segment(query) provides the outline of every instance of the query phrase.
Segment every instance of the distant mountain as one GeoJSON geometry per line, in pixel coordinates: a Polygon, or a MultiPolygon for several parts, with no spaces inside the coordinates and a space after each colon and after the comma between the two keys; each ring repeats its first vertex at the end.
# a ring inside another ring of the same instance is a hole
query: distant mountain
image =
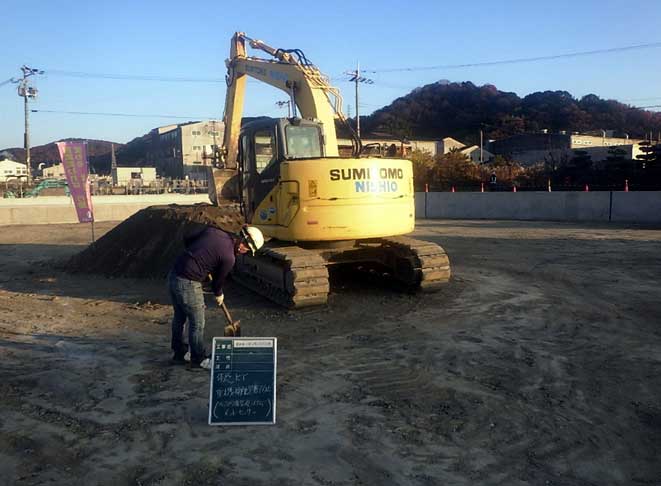
{"type": "MultiPolygon", "coordinates": [[[[140,166],[145,159],[146,147],[145,136],[135,138],[126,144],[100,140],[86,140],[88,155],[92,173],[103,174],[109,174],[111,169],[111,147],[114,143],[117,162],[121,166],[140,166]]],[[[30,148],[31,164],[36,168],[41,163],[48,167],[60,162],[59,155],[55,141],[47,144],[30,148]]],[[[9,148],[0,150],[0,152],[12,159],[23,162],[25,158],[25,148],[9,148]]],[[[80,141],[83,139],[69,138],[57,141],[80,141]]]]}
{"type": "Polygon", "coordinates": [[[627,134],[632,138],[643,138],[651,131],[658,133],[661,129],[661,114],[632,107],[613,100],[604,100],[593,94],[577,99],[565,91],[551,91],[537,92],[521,98],[514,93],[500,91],[493,85],[477,86],[470,82],[452,83],[443,81],[418,88],[369,116],[360,118],[363,137],[373,134],[390,134],[401,137],[426,138],[454,137],[469,143],[478,143],[480,128],[484,131],[485,138],[501,138],[522,132],[537,132],[542,129],[584,133],[596,131],[601,135],[601,130],[613,131],[615,136],[627,134]]]}
{"type": "MultiPolygon", "coordinates": [[[[107,170],[103,171],[109,174],[111,146],[112,142],[100,140],[87,140],[88,157],[93,173],[99,173],[107,164],[107,170]]],[[[36,146],[30,148],[31,165],[35,168],[43,162],[45,167],[49,167],[61,161],[59,155],[55,141],[44,145],[36,146]]],[[[25,160],[25,148],[9,148],[1,151],[7,154],[14,160],[24,162],[25,160]]],[[[80,141],[83,139],[68,138],[57,141],[80,141]]],[[[116,151],[124,145],[115,143],[115,147],[116,151]]]]}

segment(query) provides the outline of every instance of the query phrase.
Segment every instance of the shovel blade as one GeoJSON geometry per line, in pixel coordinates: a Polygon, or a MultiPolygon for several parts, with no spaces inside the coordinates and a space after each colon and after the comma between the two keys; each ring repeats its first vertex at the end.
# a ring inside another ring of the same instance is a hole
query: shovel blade
{"type": "Polygon", "coordinates": [[[238,320],[230,324],[225,326],[224,331],[224,336],[229,337],[240,337],[241,333],[240,320],[238,320]]]}

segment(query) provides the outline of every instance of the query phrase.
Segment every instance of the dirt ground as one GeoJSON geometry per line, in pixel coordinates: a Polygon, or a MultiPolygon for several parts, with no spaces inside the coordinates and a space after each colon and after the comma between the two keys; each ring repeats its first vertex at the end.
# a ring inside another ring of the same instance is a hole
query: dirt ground
{"type": "MultiPolygon", "coordinates": [[[[429,295],[403,295],[368,281],[337,279],[328,307],[288,313],[238,286],[230,285],[226,298],[245,335],[279,337],[276,426],[208,427],[208,374],[169,366],[169,306],[162,281],[115,279],[62,273],[53,263],[81,251],[90,239],[90,225],[4,226],[0,232],[0,484],[225,485],[657,485],[661,483],[661,229],[630,226],[488,221],[420,221],[415,235],[444,245],[450,256],[455,276],[442,292],[429,295]]],[[[210,304],[206,337],[222,334],[223,316],[210,304]]],[[[115,226],[110,223],[97,223],[97,236],[115,226]]]]}

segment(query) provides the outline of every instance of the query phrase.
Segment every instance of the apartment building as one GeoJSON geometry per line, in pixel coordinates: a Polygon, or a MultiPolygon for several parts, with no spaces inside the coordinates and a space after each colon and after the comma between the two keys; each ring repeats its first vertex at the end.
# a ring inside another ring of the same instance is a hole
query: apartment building
{"type": "Polygon", "coordinates": [[[550,159],[559,160],[572,157],[575,150],[585,150],[594,154],[593,161],[604,160],[608,155],[608,150],[612,147],[621,147],[634,156],[640,151],[636,148],[641,140],[636,139],[611,137],[609,132],[603,132],[602,136],[575,133],[571,134],[565,132],[553,133],[543,132],[539,133],[521,134],[494,141],[489,144],[489,151],[495,155],[499,155],[510,158],[523,165],[533,165],[544,162],[550,159]]]}
{"type": "Polygon", "coordinates": [[[212,166],[217,154],[217,149],[222,143],[224,128],[223,122],[218,120],[208,120],[160,127],[151,130],[147,138],[147,149],[146,158],[148,165],[154,166],[160,176],[178,179],[207,180],[208,166],[212,166]]]}

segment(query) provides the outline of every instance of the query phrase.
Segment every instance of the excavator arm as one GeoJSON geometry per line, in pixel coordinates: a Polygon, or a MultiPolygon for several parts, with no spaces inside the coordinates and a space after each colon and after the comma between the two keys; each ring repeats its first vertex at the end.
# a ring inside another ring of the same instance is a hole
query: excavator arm
{"type": "Polygon", "coordinates": [[[226,61],[227,69],[227,88],[224,119],[225,125],[224,147],[225,167],[231,169],[237,168],[238,138],[242,119],[245,94],[246,75],[282,90],[289,95],[293,105],[300,111],[301,117],[315,120],[321,123],[326,148],[325,152],[326,156],[338,156],[337,141],[335,129],[335,118],[346,121],[341,109],[342,99],[338,90],[330,85],[327,78],[297,50],[288,51],[271,47],[258,40],[251,39],[243,33],[238,32],[233,36],[229,59],[226,61]],[[255,57],[248,57],[246,53],[246,40],[253,49],[260,50],[271,55],[273,59],[263,59],[255,57]]]}

